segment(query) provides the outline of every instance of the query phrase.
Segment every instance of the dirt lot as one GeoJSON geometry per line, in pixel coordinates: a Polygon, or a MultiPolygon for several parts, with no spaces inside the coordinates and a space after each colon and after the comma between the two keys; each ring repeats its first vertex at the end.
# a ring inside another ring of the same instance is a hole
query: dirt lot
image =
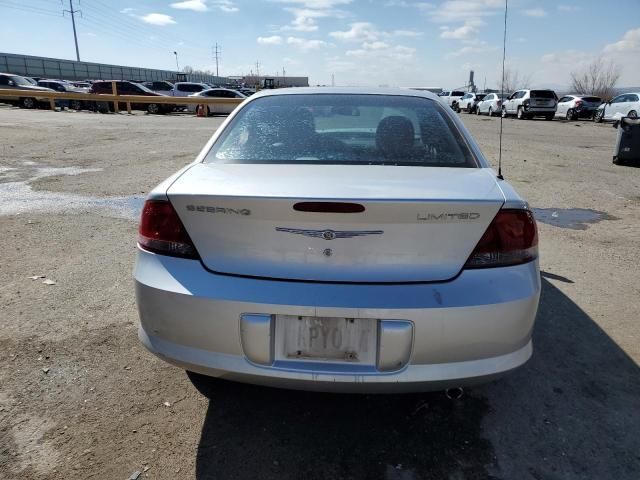
{"type": "MultiPolygon", "coordinates": [[[[640,479],[640,273],[640,168],[612,166],[611,153],[616,131],[611,126],[580,122],[505,120],[504,174],[537,210],[540,222],[543,295],[534,337],[535,353],[528,365],[502,380],[467,391],[462,401],[448,401],[442,393],[384,396],[327,395],[269,389],[190,377],[149,355],[138,342],[132,282],[137,212],[141,197],[158,182],[191,160],[222,120],[212,118],[29,111],[0,107],[0,449],[0,479],[125,479],[138,470],[142,478],[255,479],[531,479],[640,479]]],[[[499,120],[462,114],[463,119],[492,161],[496,158],[499,120]]]]}

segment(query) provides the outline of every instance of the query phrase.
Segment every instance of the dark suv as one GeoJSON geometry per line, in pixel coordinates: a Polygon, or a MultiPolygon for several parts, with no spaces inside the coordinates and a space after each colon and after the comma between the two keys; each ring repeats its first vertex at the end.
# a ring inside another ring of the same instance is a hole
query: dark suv
{"type": "MultiPolygon", "coordinates": [[[[166,96],[155,92],[140,84],[128,81],[120,80],[115,80],[117,95],[126,95],[149,96],[165,97],[166,96]]],[[[132,110],[145,110],[151,114],[166,113],[173,111],[173,105],[169,104],[155,103],[131,103],[132,110]]],[[[112,81],[98,81],[93,83],[89,93],[96,94],[112,94],[112,81]]],[[[111,107],[111,103],[107,102],[98,102],[97,108],[100,112],[107,110],[111,107]]],[[[126,110],[126,102],[119,102],[119,109],[126,110]]]]}

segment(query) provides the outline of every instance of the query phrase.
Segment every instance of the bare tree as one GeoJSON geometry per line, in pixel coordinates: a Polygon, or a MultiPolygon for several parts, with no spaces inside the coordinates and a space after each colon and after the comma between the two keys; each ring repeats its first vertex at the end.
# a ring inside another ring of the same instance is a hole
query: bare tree
{"type": "Polygon", "coordinates": [[[615,87],[620,77],[621,73],[620,66],[611,60],[607,61],[600,57],[596,57],[589,65],[582,69],[570,73],[571,83],[572,90],[579,94],[584,94],[597,96],[605,100],[611,99],[615,92],[615,87]]]}
{"type": "Polygon", "coordinates": [[[188,65],[185,65],[182,70],[183,73],[187,74],[191,74],[196,73],[196,70],[192,67],[188,65]]]}
{"type": "Polygon", "coordinates": [[[504,84],[502,84],[502,71],[499,72],[498,77],[498,84],[497,86],[498,90],[502,90],[506,93],[511,93],[519,89],[526,89],[531,87],[531,74],[522,74],[516,69],[509,67],[505,67],[504,74],[504,84]]]}

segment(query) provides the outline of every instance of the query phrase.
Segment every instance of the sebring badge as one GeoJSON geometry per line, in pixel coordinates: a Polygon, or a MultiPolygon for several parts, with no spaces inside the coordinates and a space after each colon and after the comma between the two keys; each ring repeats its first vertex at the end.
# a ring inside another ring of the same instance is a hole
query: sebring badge
{"type": "Polygon", "coordinates": [[[280,227],[275,227],[276,231],[281,232],[288,233],[316,238],[321,238],[325,240],[332,240],[340,238],[349,238],[374,235],[380,235],[384,233],[382,230],[372,230],[350,231],[343,231],[327,229],[321,230],[300,229],[280,227]]]}

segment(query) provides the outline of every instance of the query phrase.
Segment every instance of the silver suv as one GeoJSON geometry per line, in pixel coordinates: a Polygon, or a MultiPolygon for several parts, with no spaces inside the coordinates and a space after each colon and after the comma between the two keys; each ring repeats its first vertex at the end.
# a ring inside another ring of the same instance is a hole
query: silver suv
{"type": "Polygon", "coordinates": [[[541,116],[548,120],[553,120],[557,109],[557,96],[553,90],[533,90],[525,89],[514,92],[503,104],[502,109],[502,116],[515,115],[519,119],[529,119],[537,116],[541,116]]]}

